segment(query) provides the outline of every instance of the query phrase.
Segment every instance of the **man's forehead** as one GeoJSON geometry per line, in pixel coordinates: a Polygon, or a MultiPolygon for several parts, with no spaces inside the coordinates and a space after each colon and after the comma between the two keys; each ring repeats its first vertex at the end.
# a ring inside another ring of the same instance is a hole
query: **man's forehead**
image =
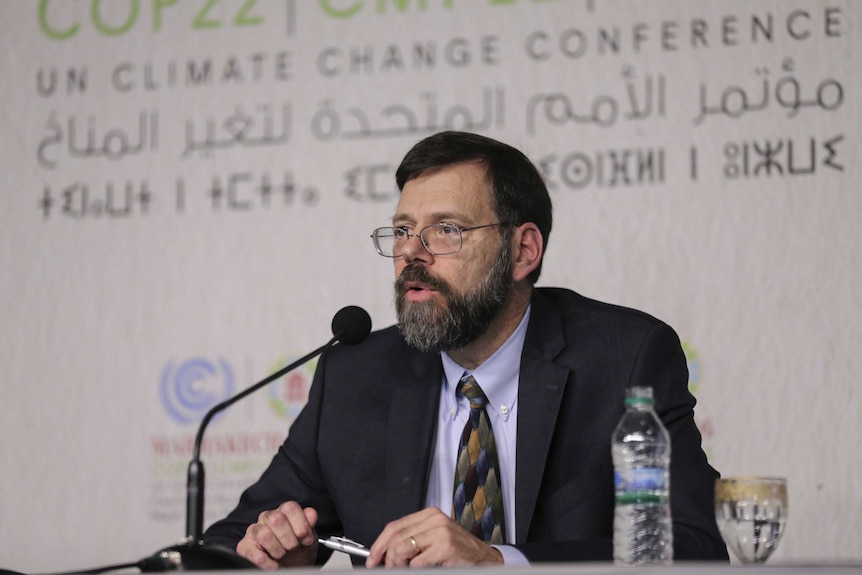
{"type": "Polygon", "coordinates": [[[408,215],[415,211],[430,212],[435,215],[442,216],[466,215],[478,211],[492,210],[491,187],[485,176],[484,167],[474,162],[451,165],[425,173],[407,182],[402,191],[396,211],[397,215],[408,215]]]}
{"type": "Polygon", "coordinates": [[[427,168],[420,172],[414,174],[411,180],[416,178],[432,176],[441,172],[452,171],[466,171],[477,175],[481,174],[484,179],[490,180],[490,173],[486,161],[480,158],[475,158],[427,168]]]}

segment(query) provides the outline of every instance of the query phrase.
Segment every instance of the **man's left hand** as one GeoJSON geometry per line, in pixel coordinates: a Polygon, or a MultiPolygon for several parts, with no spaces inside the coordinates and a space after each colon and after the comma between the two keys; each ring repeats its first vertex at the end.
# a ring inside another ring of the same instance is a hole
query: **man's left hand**
{"type": "Polygon", "coordinates": [[[389,523],[371,547],[369,556],[366,561],[366,566],[370,568],[382,565],[389,567],[420,567],[443,566],[447,567],[485,565],[503,565],[502,553],[475,537],[438,509],[431,507],[389,523]]]}

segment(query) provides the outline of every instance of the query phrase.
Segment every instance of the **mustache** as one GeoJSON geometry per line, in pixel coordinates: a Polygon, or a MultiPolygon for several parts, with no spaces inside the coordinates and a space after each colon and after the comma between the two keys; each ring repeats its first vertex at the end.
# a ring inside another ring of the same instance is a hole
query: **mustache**
{"type": "Polygon", "coordinates": [[[395,286],[398,295],[403,295],[407,290],[405,286],[406,282],[416,282],[425,284],[447,297],[452,293],[452,289],[449,283],[432,275],[423,265],[412,264],[405,267],[400,276],[396,279],[395,286]]]}

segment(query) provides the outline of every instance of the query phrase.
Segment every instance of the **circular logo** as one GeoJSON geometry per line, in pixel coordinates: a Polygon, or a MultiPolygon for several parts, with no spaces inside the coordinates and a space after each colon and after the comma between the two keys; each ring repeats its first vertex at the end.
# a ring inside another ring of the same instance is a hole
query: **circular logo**
{"type": "Polygon", "coordinates": [[[222,358],[212,361],[199,357],[193,357],[178,364],[171,360],[163,368],[160,381],[160,393],[163,406],[169,415],[178,422],[185,424],[198,422],[210,408],[232,396],[234,389],[234,376],[229,364],[222,358]]]}

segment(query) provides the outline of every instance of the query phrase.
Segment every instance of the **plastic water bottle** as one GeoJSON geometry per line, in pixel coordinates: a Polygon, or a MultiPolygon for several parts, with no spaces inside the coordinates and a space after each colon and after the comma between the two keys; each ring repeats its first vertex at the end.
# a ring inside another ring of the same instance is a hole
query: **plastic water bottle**
{"type": "Polygon", "coordinates": [[[612,451],[616,497],[613,542],[615,563],[620,565],[655,564],[671,564],[673,554],[672,525],[669,498],[669,469],[671,450],[669,435],[654,410],[651,387],[633,387],[628,389],[625,401],[626,410],[612,436],[612,451]]]}

